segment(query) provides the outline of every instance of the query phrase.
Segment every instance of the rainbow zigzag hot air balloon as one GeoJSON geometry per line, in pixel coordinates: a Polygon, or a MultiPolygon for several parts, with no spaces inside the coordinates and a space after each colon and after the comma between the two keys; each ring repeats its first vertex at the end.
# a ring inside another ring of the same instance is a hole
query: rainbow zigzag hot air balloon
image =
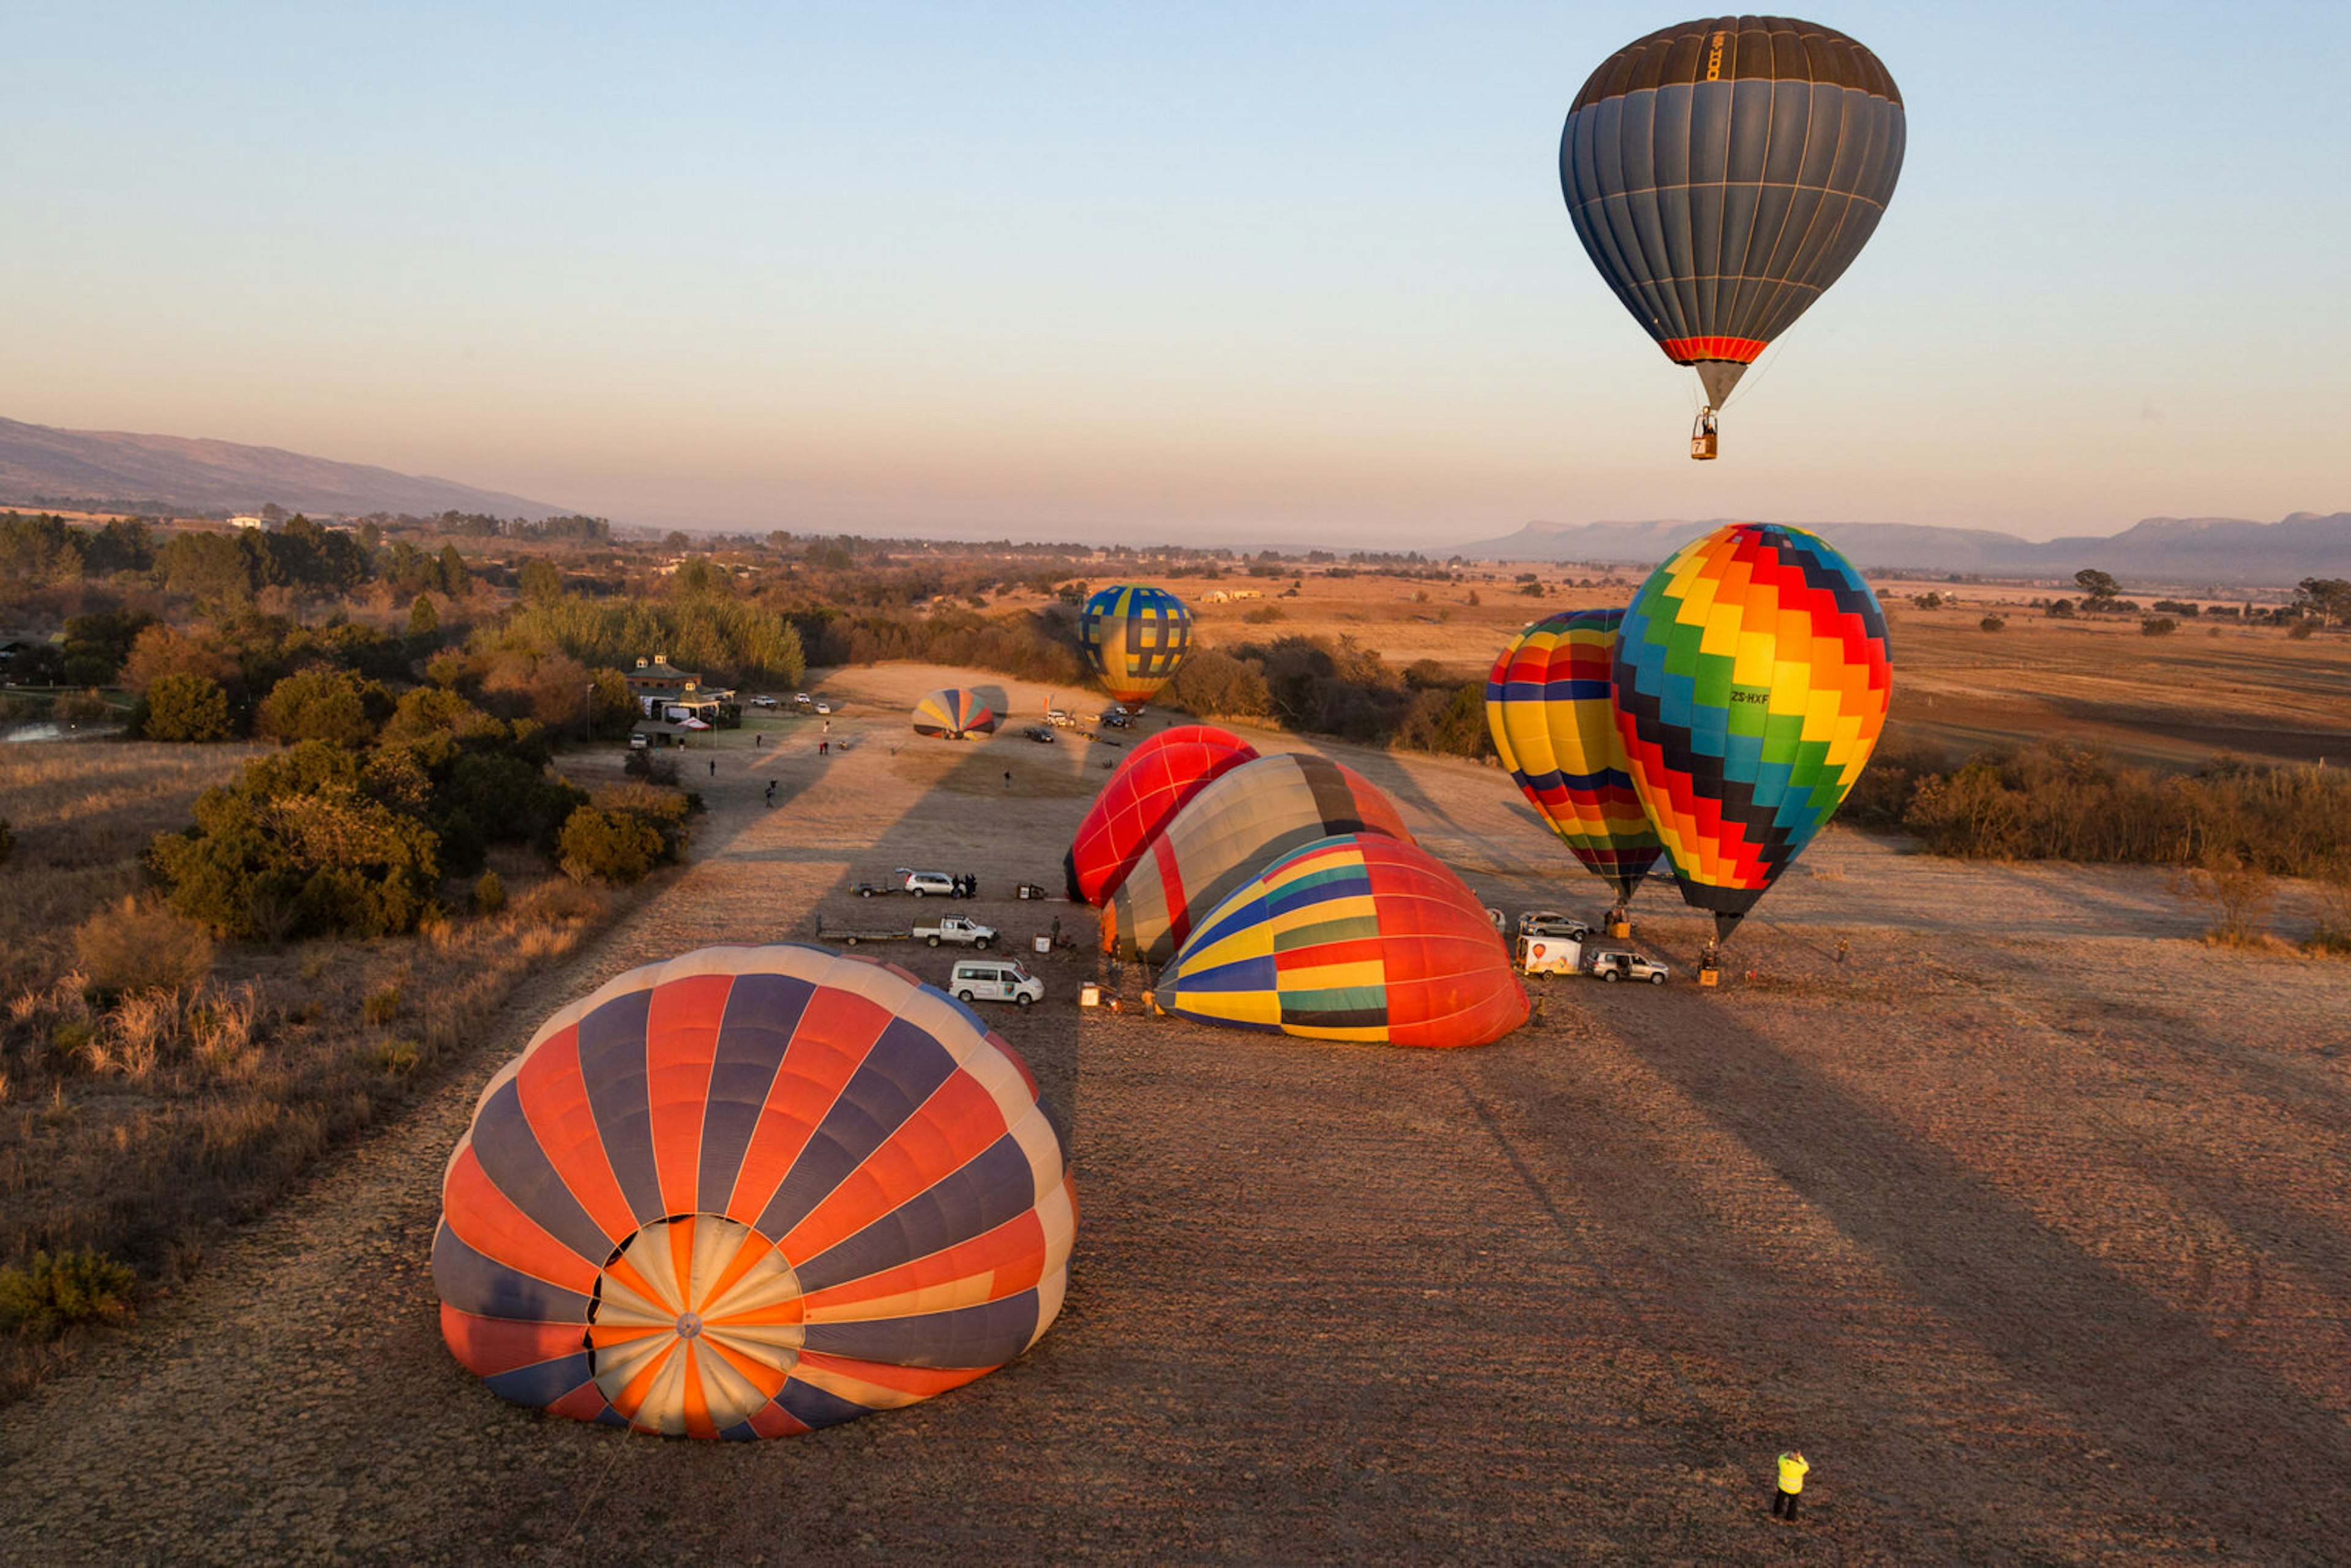
{"type": "Polygon", "coordinates": [[[1592,72],[1567,117],[1559,151],[1562,186],[1578,239],[1621,302],[1673,361],[1697,370],[1710,407],[1700,426],[1710,439],[1710,419],[1749,365],[1848,268],[1874,231],[1896,185],[1906,144],[1906,110],[1889,71],[1867,47],[1831,27],[1779,16],[1729,16],[1669,26],[1625,47],[1592,72]]]}
{"type": "Polygon", "coordinates": [[[1622,622],[1614,669],[1617,721],[1632,779],[1690,904],[1715,913],[1718,936],[1725,936],[1830,818],[1866,764],[1881,732],[1891,694],[1886,622],[1871,588],[1837,551],[1809,531],[1776,525],[1738,524],[1724,527],[1682,549],[1646,580],[1622,622]]]}
{"type": "Polygon", "coordinates": [[[1081,643],[1110,696],[1120,705],[1136,706],[1146,704],[1176,673],[1190,645],[1192,617],[1189,610],[1178,597],[1156,587],[1122,584],[1102,589],[1088,600],[1081,615],[1081,643]]]}
{"type": "Polygon", "coordinates": [[[967,1008],[900,969],[806,945],[710,948],[625,973],[544,1023],[523,1053],[490,1081],[448,1166],[432,1264],[448,1348],[502,1397],[563,1416],[670,1435],[733,1438],[786,1436],[917,1401],[971,1381],[1025,1352],[1054,1320],[1062,1300],[1076,1218],[1058,1135],[1024,1064],[967,1008]]]}
{"type": "Polygon", "coordinates": [[[1579,861],[1613,888],[1620,908],[1663,852],[1626,768],[1614,707],[1613,664],[1622,610],[1581,610],[1554,614],[1527,629],[1498,657],[1486,689],[1486,715],[1500,758],[1526,796],[1579,861]]]}
{"type": "Polygon", "coordinates": [[[1476,896],[1450,870],[1414,845],[1376,832],[1323,838],[1276,860],[1211,911],[1163,974],[1154,998],[1163,1010],[1198,1021],[1317,1039],[1429,1047],[1473,1047],[1499,1039],[1527,1020],[1530,1004],[1507,952],[1476,896]]]}

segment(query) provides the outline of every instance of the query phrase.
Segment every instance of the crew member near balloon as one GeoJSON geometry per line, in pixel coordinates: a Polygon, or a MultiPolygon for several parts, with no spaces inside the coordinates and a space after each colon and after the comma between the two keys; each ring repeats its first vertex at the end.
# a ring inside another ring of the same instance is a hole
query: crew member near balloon
{"type": "Polygon", "coordinates": [[[1778,1483],[1772,1508],[1773,1516],[1792,1523],[1797,1518],[1804,1479],[1811,1466],[1800,1450],[1781,1452],[1777,1458],[1778,1483]]]}
{"type": "Polygon", "coordinates": [[[1646,580],[1620,624],[1613,672],[1616,721],[1634,788],[1689,904],[1714,914],[1717,941],[1724,940],[1830,819],[1866,765],[1882,731],[1890,697],[1891,672],[1885,619],[1873,591],[1840,553],[1813,533],[1782,525],[1732,523],[1683,548],[1646,580]]]}
{"type": "Polygon", "coordinates": [[[1868,48],[1836,30],[1797,19],[1750,16],[1693,20],[1661,29],[1622,48],[1595,69],[1573,101],[1559,146],[1562,189],[1576,233],[1595,268],[1671,361],[1697,371],[1706,398],[1692,434],[1691,457],[1716,457],[1716,413],[1747,369],[1852,264],[1877,225],[1899,176],[1907,136],[1903,99],[1888,71],[1868,48]]]}

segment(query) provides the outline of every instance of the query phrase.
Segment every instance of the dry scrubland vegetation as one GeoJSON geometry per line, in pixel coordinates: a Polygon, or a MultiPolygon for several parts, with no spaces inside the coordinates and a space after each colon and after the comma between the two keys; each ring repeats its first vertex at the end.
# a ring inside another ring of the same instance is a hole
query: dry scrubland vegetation
{"type": "MultiPolygon", "coordinates": [[[[1207,552],[952,546],[789,536],[631,544],[588,517],[522,524],[455,517],[377,519],[356,534],[295,521],[268,535],[0,517],[0,627],[33,633],[0,717],[113,722],[151,743],[0,752],[0,1319],[16,1325],[0,1386],[19,1387],[57,1354],[56,1332],[127,1312],[126,1262],[151,1286],[184,1277],[218,1226],[266,1206],[323,1149],[414,1092],[522,972],[570,948],[609,905],[588,883],[630,883],[682,853],[689,798],[645,784],[583,792],[551,766],[563,742],[625,735],[633,713],[622,672],[653,652],[726,685],[790,688],[810,665],[920,662],[1082,690],[1076,611],[1090,587],[1134,577],[1170,582],[1195,605],[1198,644],[1162,706],[1371,746],[1492,762],[1481,692],[1491,656],[1523,622],[1562,608],[1623,604],[1637,579],[1600,569],[1487,569],[1407,557],[1289,559],[1207,552]]],[[[2186,604],[2158,638],[2141,617],[1889,594],[1901,677],[1888,747],[1847,812],[1960,858],[2150,862],[2175,867],[2179,895],[2209,906],[2223,940],[2261,943],[2275,873],[2315,878],[2322,909],[2314,946],[2351,948],[2351,793],[2296,736],[2351,756],[2345,644],[2321,612],[2200,636],[2186,604]]]]}
{"type": "Polygon", "coordinates": [[[139,1290],[181,1284],[222,1228],[266,1207],[327,1147],[406,1101],[469,1040],[520,976],[566,953],[605,918],[611,894],[546,872],[528,854],[499,851],[489,908],[436,913],[413,937],[245,946],[221,941],[150,893],[142,859],[156,823],[185,819],[197,792],[234,779],[245,758],[238,749],[123,745],[0,747],[0,799],[8,802],[16,839],[0,879],[0,1397],[11,1396],[78,1348],[75,1325],[123,1321],[139,1290]]]}

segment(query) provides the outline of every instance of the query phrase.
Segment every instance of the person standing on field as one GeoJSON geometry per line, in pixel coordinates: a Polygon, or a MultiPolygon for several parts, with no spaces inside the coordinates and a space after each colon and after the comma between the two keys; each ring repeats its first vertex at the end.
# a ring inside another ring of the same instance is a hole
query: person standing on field
{"type": "Polygon", "coordinates": [[[1778,1457],[1778,1489],[1772,1507],[1773,1516],[1792,1523],[1797,1518],[1801,1493],[1809,1465],[1800,1450],[1782,1452],[1778,1457]]]}

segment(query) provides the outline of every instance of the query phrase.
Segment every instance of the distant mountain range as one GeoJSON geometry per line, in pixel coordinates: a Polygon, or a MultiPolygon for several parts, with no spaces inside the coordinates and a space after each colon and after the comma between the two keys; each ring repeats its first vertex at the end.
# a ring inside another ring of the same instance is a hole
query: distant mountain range
{"type": "Polygon", "coordinates": [[[65,430],[0,419],[0,507],[249,513],[273,503],[292,511],[361,516],[378,511],[428,516],[448,511],[539,518],[571,509],[433,477],[405,475],[380,467],[323,460],[275,448],[162,435],[65,430]]]}
{"type": "MultiPolygon", "coordinates": [[[[2087,567],[2107,571],[2126,586],[2191,589],[2205,586],[2288,588],[2305,577],[2351,578],[2351,513],[2297,513],[2271,525],[2231,518],[2148,518],[2114,536],[2073,536],[2038,543],[1997,531],[1883,523],[1799,523],[1829,540],[1865,570],[1916,570],[1928,573],[2062,579],[2087,567]]],[[[1531,522],[1514,534],[1462,547],[1463,556],[1501,561],[1649,564],[1719,525],[1718,521],[1656,520],[1580,525],[1531,522]]]]}

